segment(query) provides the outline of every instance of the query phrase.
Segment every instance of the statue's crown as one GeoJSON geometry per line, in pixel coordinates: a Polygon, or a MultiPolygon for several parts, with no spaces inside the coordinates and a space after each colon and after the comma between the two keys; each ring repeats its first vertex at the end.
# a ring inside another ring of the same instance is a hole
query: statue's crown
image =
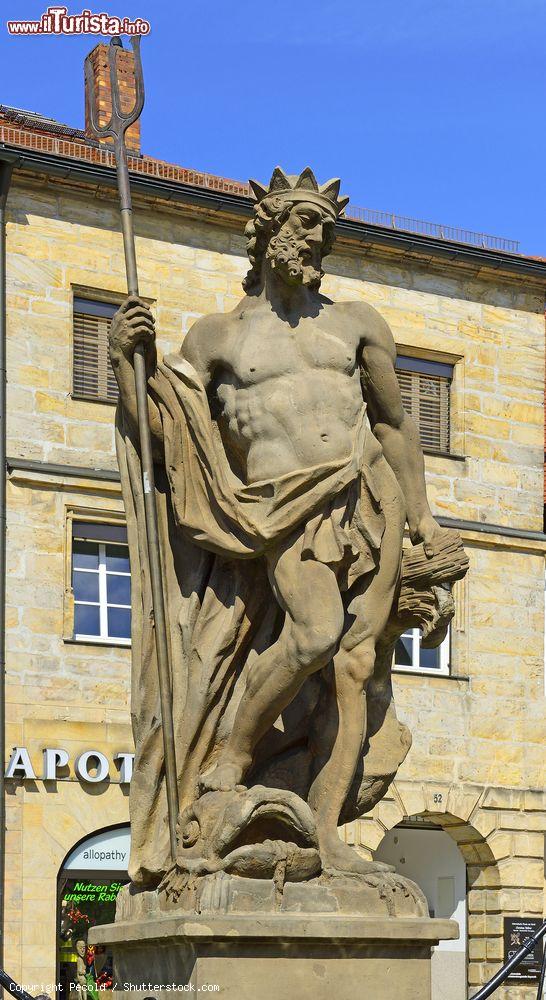
{"type": "Polygon", "coordinates": [[[331,179],[319,186],[315,176],[310,167],[306,167],[299,175],[287,175],[279,166],[274,169],[268,188],[253,179],[249,183],[258,203],[269,197],[278,196],[285,198],[293,202],[300,201],[315,203],[332,216],[334,220],[340,216],[349,200],[348,196],[339,198],[340,182],[338,178],[331,179]]]}

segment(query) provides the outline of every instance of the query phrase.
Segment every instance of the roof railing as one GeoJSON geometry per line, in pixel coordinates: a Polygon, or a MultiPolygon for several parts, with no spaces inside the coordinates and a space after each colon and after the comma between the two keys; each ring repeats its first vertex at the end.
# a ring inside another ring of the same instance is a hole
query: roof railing
{"type": "Polygon", "coordinates": [[[445,240],[470,244],[479,247],[515,253],[519,252],[519,241],[477,232],[462,228],[439,224],[386,212],[349,205],[346,213],[347,217],[356,219],[366,223],[396,230],[403,230],[422,234],[445,240]]]}

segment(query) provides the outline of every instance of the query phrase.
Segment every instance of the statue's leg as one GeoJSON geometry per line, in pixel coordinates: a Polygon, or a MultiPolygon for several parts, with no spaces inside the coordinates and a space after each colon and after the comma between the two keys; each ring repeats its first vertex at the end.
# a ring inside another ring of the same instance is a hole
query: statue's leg
{"type": "Polygon", "coordinates": [[[201,790],[228,789],[240,783],[251,762],[255,746],[298,692],[307,676],[327,665],[337,651],[344,624],[344,610],[335,574],[326,566],[312,560],[301,560],[303,536],[293,537],[268,557],[268,574],[274,594],[286,614],[283,628],[277,641],[256,659],[249,673],[247,684],[237,711],[231,735],[215,768],[200,777],[201,790]]]}
{"type": "Polygon", "coordinates": [[[382,542],[379,567],[372,579],[351,595],[346,617],[351,623],[341,640],[333,665],[334,694],[331,699],[329,718],[324,722],[320,737],[317,757],[320,769],[310,789],[309,802],[315,815],[323,867],[337,870],[365,873],[385,869],[384,865],[365,861],[350,847],[340,840],[337,830],[340,813],[352,783],[361,752],[366,730],[366,689],[375,667],[377,646],[389,617],[399,576],[404,522],[404,511],[397,485],[390,471],[384,473],[382,501],[386,517],[386,528],[382,542]]]}

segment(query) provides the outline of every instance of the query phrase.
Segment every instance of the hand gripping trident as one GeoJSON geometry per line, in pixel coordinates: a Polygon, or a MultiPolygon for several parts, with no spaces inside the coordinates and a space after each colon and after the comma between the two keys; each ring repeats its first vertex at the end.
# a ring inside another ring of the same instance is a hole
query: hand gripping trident
{"type": "MultiPolygon", "coordinates": [[[[171,695],[171,687],[160,554],[150,425],[148,407],[147,380],[144,345],[138,344],[134,352],[134,370],[141,455],[146,534],[150,571],[152,605],[159,680],[170,842],[172,861],[176,856],[176,826],[178,815],[178,794],[171,695]]],[[[107,125],[100,127],[93,94],[93,72],[89,55],[85,61],[85,71],[88,108],[88,120],[97,138],[109,137],[113,139],[116,163],[128,291],[131,296],[139,294],[130,186],[124,133],[139,119],[144,103],[144,85],[140,51],[140,36],[130,38],[134,53],[136,97],[133,109],[127,113],[122,112],[116,62],[117,50],[123,46],[119,38],[112,38],[109,48],[109,64],[111,85],[112,115],[107,125]]]]}

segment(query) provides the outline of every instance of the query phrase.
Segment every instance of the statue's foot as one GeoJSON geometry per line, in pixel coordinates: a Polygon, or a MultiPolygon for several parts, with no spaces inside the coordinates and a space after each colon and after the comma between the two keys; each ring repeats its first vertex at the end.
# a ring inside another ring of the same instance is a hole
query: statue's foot
{"type": "Polygon", "coordinates": [[[377,861],[369,861],[363,858],[351,847],[340,840],[336,836],[336,840],[320,846],[320,853],[324,872],[343,874],[379,875],[394,871],[394,867],[377,861]]]}
{"type": "Polygon", "coordinates": [[[212,770],[199,776],[199,790],[201,794],[211,791],[230,791],[241,784],[244,769],[238,764],[231,762],[217,764],[212,770]]]}

